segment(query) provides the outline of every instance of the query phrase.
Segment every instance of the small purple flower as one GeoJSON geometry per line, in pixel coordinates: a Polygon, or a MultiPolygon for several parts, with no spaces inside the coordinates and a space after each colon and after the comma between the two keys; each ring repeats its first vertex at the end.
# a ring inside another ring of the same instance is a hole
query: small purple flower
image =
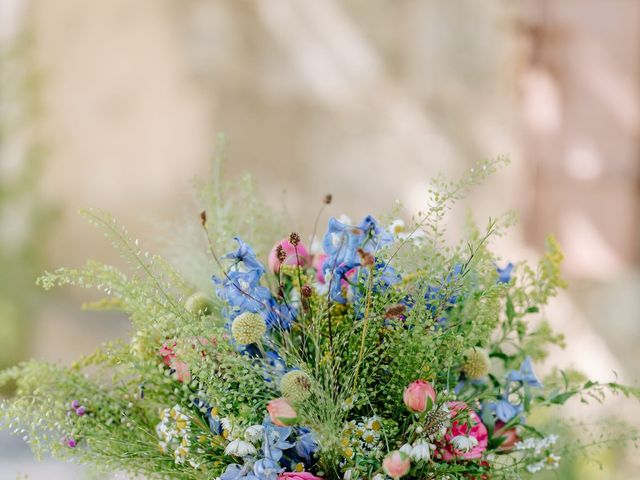
{"type": "Polygon", "coordinates": [[[66,443],[69,448],[75,448],[77,445],[76,439],[70,438],[66,440],[66,443]]]}
{"type": "Polygon", "coordinates": [[[85,407],[81,406],[80,406],[74,410],[78,416],[83,416],[86,414],[86,410],[85,407]]]}
{"type": "Polygon", "coordinates": [[[80,407],[80,402],[77,400],[73,400],[71,403],[71,408],[75,410],[80,407]]]}

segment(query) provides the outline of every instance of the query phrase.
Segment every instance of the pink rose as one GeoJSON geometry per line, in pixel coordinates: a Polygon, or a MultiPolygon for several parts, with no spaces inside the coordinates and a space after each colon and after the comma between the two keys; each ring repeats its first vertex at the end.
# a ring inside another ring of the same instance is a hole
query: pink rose
{"type": "Polygon", "coordinates": [[[297,249],[297,256],[296,253],[296,247],[287,239],[283,239],[275,244],[268,256],[268,264],[269,270],[275,273],[279,271],[281,263],[277,258],[277,250],[278,246],[281,246],[286,254],[286,257],[282,263],[285,265],[296,265],[305,266],[311,264],[311,258],[305,246],[301,243],[298,244],[297,249]]]}
{"type": "Polygon", "coordinates": [[[323,479],[312,474],[307,472],[284,472],[279,475],[278,480],[290,479],[293,480],[323,480],[323,479]]]}
{"type": "Polygon", "coordinates": [[[324,284],[325,282],[323,267],[324,262],[328,256],[326,253],[321,253],[314,256],[313,259],[312,265],[316,272],[316,278],[319,283],[324,284]]]}
{"type": "Polygon", "coordinates": [[[287,426],[291,426],[298,422],[298,418],[297,413],[286,398],[279,398],[271,401],[267,404],[267,410],[274,425],[282,427],[287,426]]]}
{"type": "Polygon", "coordinates": [[[387,455],[383,461],[383,468],[386,474],[395,479],[398,479],[409,472],[411,465],[408,455],[399,451],[394,451],[387,455]]]}
{"type": "Polygon", "coordinates": [[[405,390],[403,396],[403,400],[408,409],[412,412],[417,413],[423,413],[427,408],[427,401],[430,400],[432,405],[435,404],[436,398],[436,392],[429,382],[422,380],[416,380],[409,385],[405,390]]]}
{"type": "Polygon", "coordinates": [[[488,432],[477,413],[470,409],[465,402],[454,401],[448,403],[453,422],[450,429],[446,433],[444,438],[445,442],[439,451],[440,456],[445,460],[461,459],[476,459],[482,457],[482,452],[486,450],[488,443],[488,432]],[[454,438],[461,436],[473,439],[474,446],[467,451],[458,451],[453,443],[454,438]],[[467,415],[469,420],[463,421],[454,419],[459,416],[467,415]]]}

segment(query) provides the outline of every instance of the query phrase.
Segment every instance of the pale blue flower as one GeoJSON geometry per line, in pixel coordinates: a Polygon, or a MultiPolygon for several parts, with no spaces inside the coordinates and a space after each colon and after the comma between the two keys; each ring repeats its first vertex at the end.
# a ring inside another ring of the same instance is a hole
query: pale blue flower
{"type": "Polygon", "coordinates": [[[543,385],[533,370],[532,360],[530,356],[527,356],[522,363],[519,370],[512,370],[508,373],[507,377],[507,381],[512,382],[520,382],[528,385],[532,387],[542,387],[543,385]]]}
{"type": "Polygon", "coordinates": [[[236,251],[227,254],[222,258],[235,260],[236,267],[241,262],[246,270],[257,270],[262,272],[266,271],[264,267],[257,257],[253,249],[239,237],[234,237],[234,240],[238,243],[238,247],[236,251]]]}
{"type": "Polygon", "coordinates": [[[255,462],[254,467],[254,474],[261,480],[277,480],[278,475],[284,470],[277,462],[268,458],[264,458],[255,462]]]}
{"type": "Polygon", "coordinates": [[[341,265],[354,266],[356,262],[357,249],[364,239],[364,234],[362,229],[345,224],[332,217],[328,225],[328,229],[323,238],[323,249],[328,256],[324,263],[323,268],[324,272],[331,271],[341,265]]]}
{"type": "Polygon", "coordinates": [[[512,274],[514,267],[513,263],[510,262],[505,268],[503,268],[497,267],[496,269],[498,273],[498,283],[503,283],[505,284],[510,282],[511,280],[512,274]]]}
{"type": "Polygon", "coordinates": [[[496,402],[492,402],[488,404],[489,410],[495,413],[497,419],[505,423],[507,423],[517,416],[523,414],[523,406],[520,404],[514,404],[510,403],[508,399],[508,395],[505,395],[504,397],[496,402]]]}
{"type": "Polygon", "coordinates": [[[235,464],[231,464],[227,466],[224,472],[220,477],[220,480],[262,480],[254,475],[251,471],[251,465],[252,464],[248,463],[242,466],[235,464]]]}
{"type": "Polygon", "coordinates": [[[214,282],[221,286],[218,287],[216,292],[219,298],[225,301],[239,313],[247,312],[258,312],[263,311],[271,298],[271,294],[269,289],[259,284],[260,278],[263,273],[258,270],[251,270],[246,272],[234,271],[229,272],[223,280],[214,277],[214,282]]]}
{"type": "Polygon", "coordinates": [[[287,450],[294,447],[294,443],[292,443],[288,440],[293,430],[291,427],[280,427],[273,424],[268,416],[263,422],[265,439],[263,442],[263,450],[265,458],[269,458],[276,462],[279,462],[283,454],[283,450],[287,450]]]}
{"type": "Polygon", "coordinates": [[[296,440],[295,447],[296,454],[302,459],[306,460],[307,462],[311,461],[312,455],[318,450],[318,445],[314,435],[311,431],[305,428],[299,428],[298,431],[299,435],[296,440]]]}

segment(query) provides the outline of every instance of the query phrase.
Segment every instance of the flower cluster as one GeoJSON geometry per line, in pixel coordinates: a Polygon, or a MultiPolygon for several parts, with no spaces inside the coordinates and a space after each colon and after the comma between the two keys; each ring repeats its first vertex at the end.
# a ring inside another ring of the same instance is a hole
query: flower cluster
{"type": "MultiPolygon", "coordinates": [[[[144,253],[110,217],[90,211],[87,215],[136,266],[131,277],[100,263],[90,263],[84,270],[64,269],[45,275],[39,282],[47,288],[57,284],[93,285],[113,298],[98,305],[122,308],[130,315],[134,331],[131,345],[109,344],[68,368],[34,361],[6,372],[0,382],[16,381],[18,398],[3,405],[3,415],[13,430],[26,432],[32,446],[110,470],[122,470],[151,477],[232,480],[370,480],[438,478],[518,478],[557,466],[568,447],[531,419],[535,408],[560,405],[587,392],[600,399],[604,386],[595,382],[578,383],[563,373],[539,379],[533,362],[544,358],[549,347],[563,342],[546,324],[529,321],[564,284],[560,276],[561,252],[551,237],[537,269],[522,263],[505,263],[489,250],[490,241],[505,225],[492,220],[484,232],[474,225],[459,246],[445,244],[443,216],[464,189],[482,179],[495,166],[491,161],[472,171],[467,182],[440,183],[431,190],[431,205],[410,223],[391,217],[382,222],[370,215],[355,223],[345,217],[330,218],[323,236],[273,233],[276,215],[265,215],[263,204],[243,196],[247,186],[212,195],[200,217],[209,252],[192,262],[178,262],[177,269],[159,257],[144,253]],[[196,266],[207,275],[195,275],[185,264],[196,266]]],[[[605,387],[628,395],[636,390],[610,382],[605,387]]]]}

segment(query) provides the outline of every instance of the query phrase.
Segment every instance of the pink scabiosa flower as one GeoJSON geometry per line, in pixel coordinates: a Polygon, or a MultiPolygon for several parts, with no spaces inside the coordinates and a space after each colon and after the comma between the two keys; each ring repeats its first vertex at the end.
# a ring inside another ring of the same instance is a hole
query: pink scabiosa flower
{"type": "Polygon", "coordinates": [[[294,480],[324,480],[320,477],[318,477],[308,472],[283,472],[278,476],[278,480],[287,480],[285,479],[294,480]]]}
{"type": "Polygon", "coordinates": [[[408,385],[408,386],[405,390],[403,396],[403,401],[409,410],[414,413],[424,413],[427,409],[429,399],[432,405],[435,404],[436,398],[436,392],[430,383],[424,380],[417,380],[408,385]]]}
{"type": "Polygon", "coordinates": [[[470,409],[466,403],[457,401],[447,403],[448,405],[453,423],[447,432],[444,437],[444,443],[438,453],[444,460],[463,459],[475,459],[480,458],[487,447],[488,443],[488,432],[477,413],[470,409]],[[469,417],[465,420],[455,420],[456,417],[465,415],[469,417]]]}
{"type": "Polygon", "coordinates": [[[298,243],[297,247],[291,243],[290,239],[286,238],[276,243],[270,252],[268,258],[268,264],[269,270],[275,273],[279,271],[281,264],[286,265],[296,265],[305,266],[311,264],[311,258],[306,248],[302,243],[298,243]],[[282,262],[278,257],[278,246],[281,246],[286,256],[282,262]]]}
{"type": "Polygon", "coordinates": [[[386,474],[395,479],[398,479],[407,474],[410,470],[411,464],[409,456],[402,452],[398,451],[393,451],[384,458],[383,463],[383,468],[386,474]]]}
{"type": "Polygon", "coordinates": [[[273,424],[280,427],[291,426],[297,423],[298,419],[297,413],[286,398],[280,398],[270,401],[267,405],[267,410],[273,424]]]}

